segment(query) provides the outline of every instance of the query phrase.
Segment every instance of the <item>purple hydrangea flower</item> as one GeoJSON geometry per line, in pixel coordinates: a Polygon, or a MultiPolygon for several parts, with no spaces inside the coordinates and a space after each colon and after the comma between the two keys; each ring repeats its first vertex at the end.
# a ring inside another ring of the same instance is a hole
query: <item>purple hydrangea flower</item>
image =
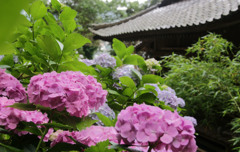
{"type": "Polygon", "coordinates": [[[168,105],[173,108],[176,109],[178,106],[183,107],[185,106],[185,102],[182,98],[178,98],[176,95],[175,91],[172,88],[163,86],[163,88],[166,90],[160,90],[160,89],[157,84],[148,84],[154,86],[156,91],[158,94],[158,96],[157,96],[159,100],[165,102],[166,105],[168,105]]]}
{"type": "Polygon", "coordinates": [[[134,68],[135,70],[134,65],[123,65],[123,66],[116,68],[115,71],[112,76],[114,78],[112,79],[117,79],[117,81],[120,77],[124,76],[127,76],[133,79],[134,80],[136,79],[132,71],[134,68]]]}
{"type": "Polygon", "coordinates": [[[93,60],[96,65],[99,65],[105,68],[114,68],[116,65],[116,59],[109,54],[107,53],[102,53],[100,54],[95,56],[93,60]]]}
{"type": "Polygon", "coordinates": [[[109,54],[107,53],[102,53],[97,55],[96,55],[93,60],[85,59],[81,59],[80,61],[85,63],[85,64],[89,66],[94,65],[99,65],[105,68],[114,68],[116,65],[116,59],[109,54]]]}
{"type": "Polygon", "coordinates": [[[84,63],[88,66],[95,65],[95,64],[94,60],[85,59],[81,59],[83,60],[79,60],[84,63]]]}

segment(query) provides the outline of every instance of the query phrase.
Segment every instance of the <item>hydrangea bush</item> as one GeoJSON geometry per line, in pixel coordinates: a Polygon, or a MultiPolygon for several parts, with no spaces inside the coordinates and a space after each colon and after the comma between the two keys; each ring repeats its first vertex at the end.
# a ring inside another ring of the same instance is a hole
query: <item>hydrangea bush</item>
{"type": "Polygon", "coordinates": [[[161,66],[153,59],[145,61],[143,57],[133,53],[135,47],[126,45],[117,39],[113,39],[113,49],[116,55],[112,56],[108,54],[99,54],[92,60],[82,59],[80,62],[75,51],[91,41],[74,31],[76,27],[75,17],[77,12],[55,0],[51,1],[50,7],[46,7],[42,0],[37,0],[30,3],[28,8],[22,17],[25,18],[20,26],[16,28],[14,40],[8,43],[18,57],[18,62],[13,62],[13,54],[3,54],[4,58],[0,62],[0,66],[8,70],[0,69],[0,151],[14,151],[21,152],[27,149],[34,152],[45,151],[53,152],[66,151],[104,152],[137,151],[174,151],[195,152],[197,147],[195,141],[194,119],[180,116],[184,101],[177,97],[173,89],[164,87],[164,79],[154,73],[161,71],[161,66]],[[58,14],[53,16],[52,12],[58,14]]]}

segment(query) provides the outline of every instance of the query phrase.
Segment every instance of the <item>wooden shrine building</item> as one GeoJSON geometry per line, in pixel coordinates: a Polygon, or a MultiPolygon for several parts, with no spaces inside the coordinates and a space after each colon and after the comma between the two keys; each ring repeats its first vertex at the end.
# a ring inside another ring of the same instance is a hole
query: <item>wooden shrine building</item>
{"type": "Polygon", "coordinates": [[[189,46],[197,41],[199,37],[201,37],[211,32],[220,34],[229,41],[233,42],[236,46],[240,46],[240,0],[163,0],[163,2],[127,18],[113,23],[99,24],[92,25],[90,29],[95,35],[95,39],[100,39],[111,42],[113,38],[116,38],[128,42],[140,42],[136,49],[138,51],[146,51],[156,57],[172,54],[172,52],[181,53],[189,46]]]}

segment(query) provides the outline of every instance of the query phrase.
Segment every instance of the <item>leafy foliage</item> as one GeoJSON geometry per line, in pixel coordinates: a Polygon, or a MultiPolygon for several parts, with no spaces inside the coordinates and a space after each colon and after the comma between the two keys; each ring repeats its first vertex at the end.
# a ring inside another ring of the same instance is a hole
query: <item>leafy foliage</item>
{"type": "Polygon", "coordinates": [[[166,83],[177,91],[175,92],[186,101],[186,110],[183,114],[194,116],[198,120],[198,124],[207,128],[213,128],[220,127],[224,130],[231,130],[224,124],[227,124],[237,116],[238,118],[240,114],[239,107],[240,104],[239,99],[239,84],[240,86],[239,71],[240,67],[239,56],[232,54],[232,44],[218,35],[210,34],[201,39],[191,47],[187,49],[187,53],[194,53],[196,57],[187,58],[183,56],[173,54],[165,59],[165,66],[171,69],[166,74],[166,83]]]}
{"type": "MultiPolygon", "coordinates": [[[[31,77],[35,75],[41,74],[53,71],[59,72],[66,71],[80,71],[85,74],[94,76],[104,89],[108,90],[107,102],[117,115],[123,109],[135,103],[145,103],[173,111],[175,110],[158,99],[158,93],[155,87],[148,83],[154,83],[158,89],[163,90],[164,79],[158,75],[154,75],[147,67],[144,58],[138,55],[134,54],[134,46],[127,47],[124,43],[116,39],[113,40],[113,48],[116,54],[112,59],[116,58],[116,63],[111,68],[98,65],[88,66],[84,63],[78,60],[79,54],[76,52],[91,41],[78,33],[79,27],[76,21],[77,12],[69,7],[62,4],[56,0],[52,0],[49,6],[46,6],[42,0],[35,0],[29,2],[23,3],[17,7],[13,7],[18,11],[24,8],[21,14],[10,16],[12,20],[19,17],[19,23],[14,30],[10,40],[6,42],[0,41],[4,45],[0,45],[1,54],[6,55],[0,62],[0,68],[6,68],[8,73],[10,73],[27,86],[31,77]],[[124,76],[114,79],[112,75],[116,69],[126,65],[130,65],[135,68],[131,69],[132,77],[124,76]],[[19,59],[14,61],[15,56],[19,59]]],[[[46,142],[44,137],[50,137],[49,132],[53,131],[57,132],[62,130],[72,132],[78,132],[90,126],[95,125],[98,120],[94,120],[89,116],[80,118],[71,115],[63,108],[63,110],[57,110],[30,103],[16,103],[8,107],[15,110],[18,109],[24,112],[38,111],[40,114],[44,113],[48,119],[42,124],[22,121],[16,124],[16,130],[12,131],[0,128],[1,135],[0,136],[0,151],[52,151],[50,152],[61,151],[81,150],[90,151],[119,151],[123,150],[134,151],[138,151],[128,147],[132,145],[121,145],[107,141],[102,142],[90,147],[79,142],[71,136],[68,137],[72,144],[64,143],[59,143],[52,147],[50,146],[50,142],[46,142]],[[16,136],[20,132],[24,136],[16,136]],[[32,133],[29,135],[24,135],[24,133],[32,133]]],[[[104,125],[110,127],[115,126],[117,119],[107,117],[100,113],[95,114],[104,125]]],[[[113,4],[118,0],[114,0],[111,4],[117,7],[120,4],[113,4]]],[[[178,113],[183,109],[179,108],[178,113]]],[[[159,72],[162,69],[158,67],[159,72]]]]}

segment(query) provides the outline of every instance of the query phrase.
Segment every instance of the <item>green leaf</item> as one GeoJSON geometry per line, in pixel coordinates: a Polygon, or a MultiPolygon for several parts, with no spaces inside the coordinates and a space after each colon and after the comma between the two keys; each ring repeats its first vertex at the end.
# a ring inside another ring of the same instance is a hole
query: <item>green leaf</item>
{"type": "Polygon", "coordinates": [[[40,0],[38,0],[34,2],[30,8],[30,11],[31,15],[34,20],[37,20],[45,16],[47,12],[47,9],[43,2],[40,0]]]}
{"type": "Polygon", "coordinates": [[[137,98],[144,94],[150,93],[155,95],[157,98],[158,94],[156,91],[154,86],[148,85],[143,85],[145,86],[140,88],[135,92],[134,97],[135,98],[137,98]]]}
{"type": "Polygon", "coordinates": [[[138,55],[134,54],[132,55],[130,55],[125,58],[123,62],[125,64],[127,64],[138,65],[142,63],[142,60],[144,63],[144,58],[138,55]]]}
{"type": "Polygon", "coordinates": [[[42,134],[42,133],[39,129],[35,123],[31,122],[23,122],[23,121],[19,123],[17,129],[19,131],[26,131],[36,135],[41,136],[42,134]]]}
{"type": "Polygon", "coordinates": [[[58,61],[61,54],[61,51],[59,46],[57,42],[53,37],[44,35],[39,36],[37,37],[37,41],[41,49],[43,50],[45,54],[49,55],[50,58],[54,61],[58,61]]]}
{"type": "Polygon", "coordinates": [[[11,150],[6,152],[24,152],[24,151],[11,146],[6,145],[2,143],[0,143],[0,146],[4,147],[9,150],[11,150]]]}
{"type": "Polygon", "coordinates": [[[91,41],[83,36],[77,33],[71,33],[66,39],[63,44],[64,44],[64,48],[63,50],[64,54],[68,54],[68,53],[72,52],[76,53],[72,50],[80,48],[87,43],[91,43],[91,41]]]}
{"type": "Polygon", "coordinates": [[[149,104],[154,105],[156,101],[156,96],[154,94],[150,93],[145,93],[141,95],[136,99],[138,102],[139,103],[144,103],[142,102],[149,104]]]}
{"type": "Polygon", "coordinates": [[[119,96],[121,95],[116,91],[114,90],[107,90],[109,94],[111,94],[119,96]]]}
{"type": "Polygon", "coordinates": [[[5,55],[4,57],[0,62],[1,65],[6,65],[13,66],[14,64],[13,55],[5,55]]]}
{"type": "Polygon", "coordinates": [[[95,145],[96,146],[91,146],[91,147],[86,149],[85,152],[115,152],[115,150],[111,149],[108,148],[109,144],[110,146],[109,140],[101,142],[100,142],[95,145]]]}
{"type": "Polygon", "coordinates": [[[96,65],[96,69],[97,67],[100,71],[100,75],[103,77],[105,77],[109,75],[112,71],[112,69],[110,68],[106,68],[99,66],[101,65],[96,65]]]}
{"type": "Polygon", "coordinates": [[[50,32],[57,38],[61,41],[63,41],[65,37],[65,34],[62,28],[57,24],[49,24],[50,32]]]}
{"type": "Polygon", "coordinates": [[[32,111],[36,110],[36,106],[33,104],[27,103],[29,104],[21,103],[15,103],[12,105],[7,107],[11,107],[16,109],[28,111],[32,111]]]}
{"type": "Polygon", "coordinates": [[[129,152],[143,152],[141,151],[130,148],[129,147],[128,149],[129,145],[121,144],[117,144],[113,142],[110,142],[111,144],[110,148],[113,149],[115,149],[119,151],[120,150],[121,151],[125,150],[129,152]]]}
{"type": "Polygon", "coordinates": [[[132,69],[133,74],[141,81],[142,79],[142,75],[138,70],[134,69],[132,69]]]}
{"type": "Polygon", "coordinates": [[[99,121],[97,120],[93,120],[93,119],[89,117],[86,117],[82,118],[82,119],[79,123],[78,122],[76,126],[79,131],[80,131],[86,128],[91,126],[95,123],[99,121]]]}
{"type": "Polygon", "coordinates": [[[129,46],[126,50],[126,55],[131,55],[134,51],[134,46],[130,45],[132,46],[129,46]]]}
{"type": "Polygon", "coordinates": [[[53,123],[49,123],[41,124],[41,126],[45,126],[50,128],[54,128],[65,129],[74,129],[70,126],[55,122],[51,122],[53,123]]]}
{"type": "Polygon", "coordinates": [[[154,86],[146,84],[144,86],[145,89],[150,91],[151,92],[157,97],[158,95],[157,91],[156,91],[154,86]]]}
{"type": "Polygon", "coordinates": [[[126,96],[131,97],[133,94],[133,90],[130,88],[126,88],[123,92],[122,94],[126,96]]]}
{"type": "Polygon", "coordinates": [[[7,65],[0,65],[0,68],[3,69],[11,68],[11,66],[7,65]]]}
{"type": "Polygon", "coordinates": [[[58,11],[59,13],[61,10],[61,2],[60,4],[58,0],[51,0],[52,7],[58,11]]]}
{"type": "Polygon", "coordinates": [[[119,79],[122,84],[132,89],[133,90],[137,89],[136,88],[136,86],[134,82],[131,78],[127,76],[122,76],[124,77],[120,77],[119,79]]]}
{"type": "Polygon", "coordinates": [[[64,62],[59,66],[58,71],[58,72],[67,71],[80,71],[85,74],[87,75],[91,74],[89,75],[95,75],[97,74],[94,68],[90,66],[87,66],[85,63],[77,61],[72,61],[68,62],[64,62]]]}
{"type": "Polygon", "coordinates": [[[50,148],[47,152],[55,152],[70,151],[75,151],[73,150],[78,151],[82,149],[84,149],[88,146],[83,146],[79,144],[76,144],[72,145],[74,144],[65,143],[61,142],[63,143],[57,143],[54,147],[50,148]]]}
{"type": "Polygon", "coordinates": [[[123,65],[121,64],[123,64],[121,60],[118,56],[114,56],[114,57],[116,60],[116,66],[119,67],[123,65]]]}
{"type": "Polygon", "coordinates": [[[73,32],[76,27],[76,23],[74,19],[76,17],[77,13],[77,12],[69,7],[64,7],[62,13],[60,15],[60,21],[61,21],[66,32],[70,33],[73,32]]]}
{"type": "Polygon", "coordinates": [[[13,45],[9,43],[2,43],[4,44],[0,45],[0,55],[14,54],[16,51],[13,45]]]}
{"type": "Polygon", "coordinates": [[[96,114],[101,121],[105,126],[114,126],[113,122],[107,117],[100,113],[93,113],[96,114]]]}
{"type": "Polygon", "coordinates": [[[19,25],[21,22],[20,11],[26,7],[28,5],[29,1],[27,0],[22,1],[10,0],[4,1],[6,0],[1,0],[0,3],[0,14],[3,14],[1,15],[0,16],[0,22],[1,20],[0,29],[0,46],[4,41],[8,40],[9,37],[11,37],[15,27],[19,25]]]}
{"type": "Polygon", "coordinates": [[[161,77],[156,75],[150,74],[146,75],[143,75],[142,79],[143,81],[143,83],[158,83],[163,84],[164,83],[164,79],[161,77]]]}
{"type": "Polygon", "coordinates": [[[114,37],[112,46],[115,52],[120,59],[122,59],[126,54],[126,47],[124,43],[119,40],[115,38],[114,37]]]}

